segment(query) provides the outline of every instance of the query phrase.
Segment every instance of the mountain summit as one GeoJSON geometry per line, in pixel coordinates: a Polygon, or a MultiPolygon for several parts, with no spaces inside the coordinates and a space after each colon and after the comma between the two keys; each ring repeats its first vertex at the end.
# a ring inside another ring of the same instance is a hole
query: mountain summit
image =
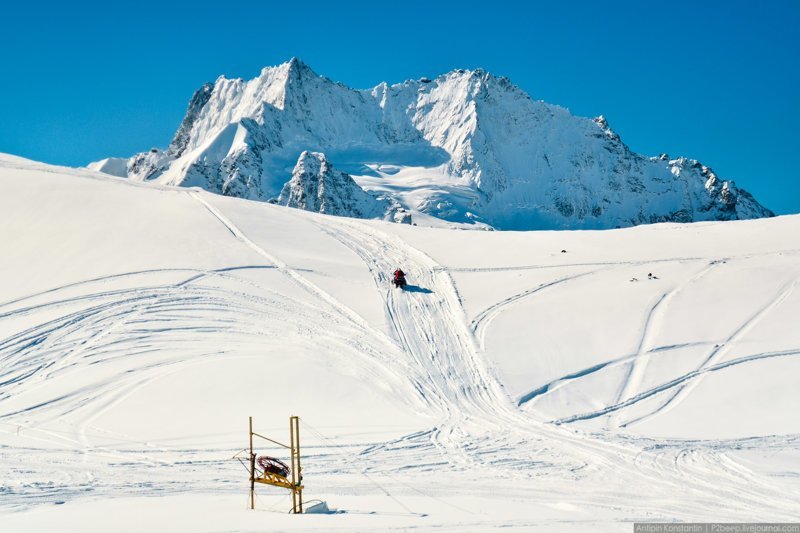
{"type": "MultiPolygon", "coordinates": [[[[362,188],[387,199],[398,208],[421,215],[414,219],[436,223],[436,219],[500,229],[614,228],[654,222],[746,219],[774,216],[745,191],[716,175],[712,169],[691,158],[645,157],[629,150],[603,116],[592,119],[573,116],[564,108],[533,99],[505,77],[497,77],[481,69],[453,71],[433,79],[424,78],[391,85],[383,83],[369,90],[354,90],[315,73],[308,65],[295,58],[281,65],[265,68],[252,80],[220,78],[199,88],[190,100],[187,113],[169,147],[138,154],[129,159],[106,159],[89,167],[135,180],[186,186],[198,186],[217,193],[273,202],[286,187],[301,154],[342,169],[362,188]]],[[[381,216],[371,208],[360,216],[381,216]]],[[[345,205],[330,197],[327,205],[345,205]]],[[[340,189],[354,197],[350,186],[340,189]]]]}

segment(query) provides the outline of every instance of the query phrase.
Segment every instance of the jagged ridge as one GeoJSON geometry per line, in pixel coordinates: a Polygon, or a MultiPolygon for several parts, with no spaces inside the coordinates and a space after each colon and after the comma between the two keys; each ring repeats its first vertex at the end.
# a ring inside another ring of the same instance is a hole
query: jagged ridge
{"type": "MultiPolygon", "coordinates": [[[[566,109],[532,99],[507,79],[480,70],[456,70],[431,80],[425,78],[392,85],[383,83],[370,90],[357,91],[318,75],[296,58],[276,67],[267,67],[253,80],[219,78],[215,83],[202,86],[192,97],[185,117],[168,149],[141,153],[127,161],[127,175],[132,179],[203,188],[224,194],[262,200],[274,199],[281,191],[299,155],[307,150],[326,154],[331,161],[351,171],[358,184],[381,191],[403,207],[454,222],[482,222],[499,229],[578,228],[609,228],[664,221],[724,220],[772,216],[771,212],[729,181],[721,180],[710,168],[694,160],[662,156],[649,158],[631,152],[602,116],[592,120],[571,115],[566,109]],[[392,176],[380,171],[385,165],[417,169],[392,176]]],[[[120,163],[104,161],[94,167],[119,172],[120,163]]]]}
{"type": "Polygon", "coordinates": [[[274,203],[278,204],[326,214],[359,218],[383,217],[389,208],[388,202],[377,199],[366,192],[346,173],[336,170],[323,153],[304,151],[298,160],[290,179],[284,186],[279,197],[274,203]]]}

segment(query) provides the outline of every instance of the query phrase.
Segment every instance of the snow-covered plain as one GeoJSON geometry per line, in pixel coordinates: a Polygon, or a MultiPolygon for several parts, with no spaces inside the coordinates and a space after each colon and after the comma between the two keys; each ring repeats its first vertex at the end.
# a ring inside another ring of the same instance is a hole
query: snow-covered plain
{"type": "Polygon", "coordinates": [[[331,217],[184,188],[140,184],[89,171],[54,167],[0,155],[0,241],[4,253],[0,268],[0,531],[207,531],[423,529],[462,531],[509,527],[546,531],[630,531],[632,521],[796,521],[800,519],[800,391],[795,377],[800,373],[799,216],[739,222],[653,225],[613,231],[527,232],[460,231],[331,217]],[[259,486],[256,512],[247,510],[247,472],[231,457],[247,445],[247,416],[254,416],[257,431],[285,441],[289,414],[301,416],[306,500],[325,500],[336,514],[291,516],[286,493],[259,486]],[[390,290],[387,275],[398,265],[408,272],[409,291],[390,290]]]}

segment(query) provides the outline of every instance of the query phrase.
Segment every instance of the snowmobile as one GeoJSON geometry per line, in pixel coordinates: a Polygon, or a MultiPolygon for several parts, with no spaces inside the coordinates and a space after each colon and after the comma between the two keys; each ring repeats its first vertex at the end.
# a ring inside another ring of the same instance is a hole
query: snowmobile
{"type": "Polygon", "coordinates": [[[397,288],[402,289],[406,287],[406,281],[404,272],[398,268],[393,275],[392,284],[397,288]]]}

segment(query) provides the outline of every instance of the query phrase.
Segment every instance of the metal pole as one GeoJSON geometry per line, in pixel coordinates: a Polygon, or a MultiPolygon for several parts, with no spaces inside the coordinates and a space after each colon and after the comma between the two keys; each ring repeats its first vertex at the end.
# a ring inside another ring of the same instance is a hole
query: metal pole
{"type": "Polygon", "coordinates": [[[300,446],[299,423],[299,417],[293,416],[296,445],[296,449],[297,459],[296,459],[298,495],[299,513],[303,513],[302,488],[302,470],[300,462],[300,446]]]}
{"type": "Polygon", "coordinates": [[[295,458],[295,440],[293,420],[294,417],[290,417],[290,449],[291,463],[292,489],[292,511],[295,515],[297,512],[297,499],[296,478],[297,476],[295,458]]]}
{"type": "Polygon", "coordinates": [[[253,452],[253,442],[252,419],[252,415],[249,419],[249,434],[250,456],[249,462],[250,464],[250,496],[251,510],[254,510],[254,486],[255,480],[254,476],[255,462],[255,455],[253,452]]]}

